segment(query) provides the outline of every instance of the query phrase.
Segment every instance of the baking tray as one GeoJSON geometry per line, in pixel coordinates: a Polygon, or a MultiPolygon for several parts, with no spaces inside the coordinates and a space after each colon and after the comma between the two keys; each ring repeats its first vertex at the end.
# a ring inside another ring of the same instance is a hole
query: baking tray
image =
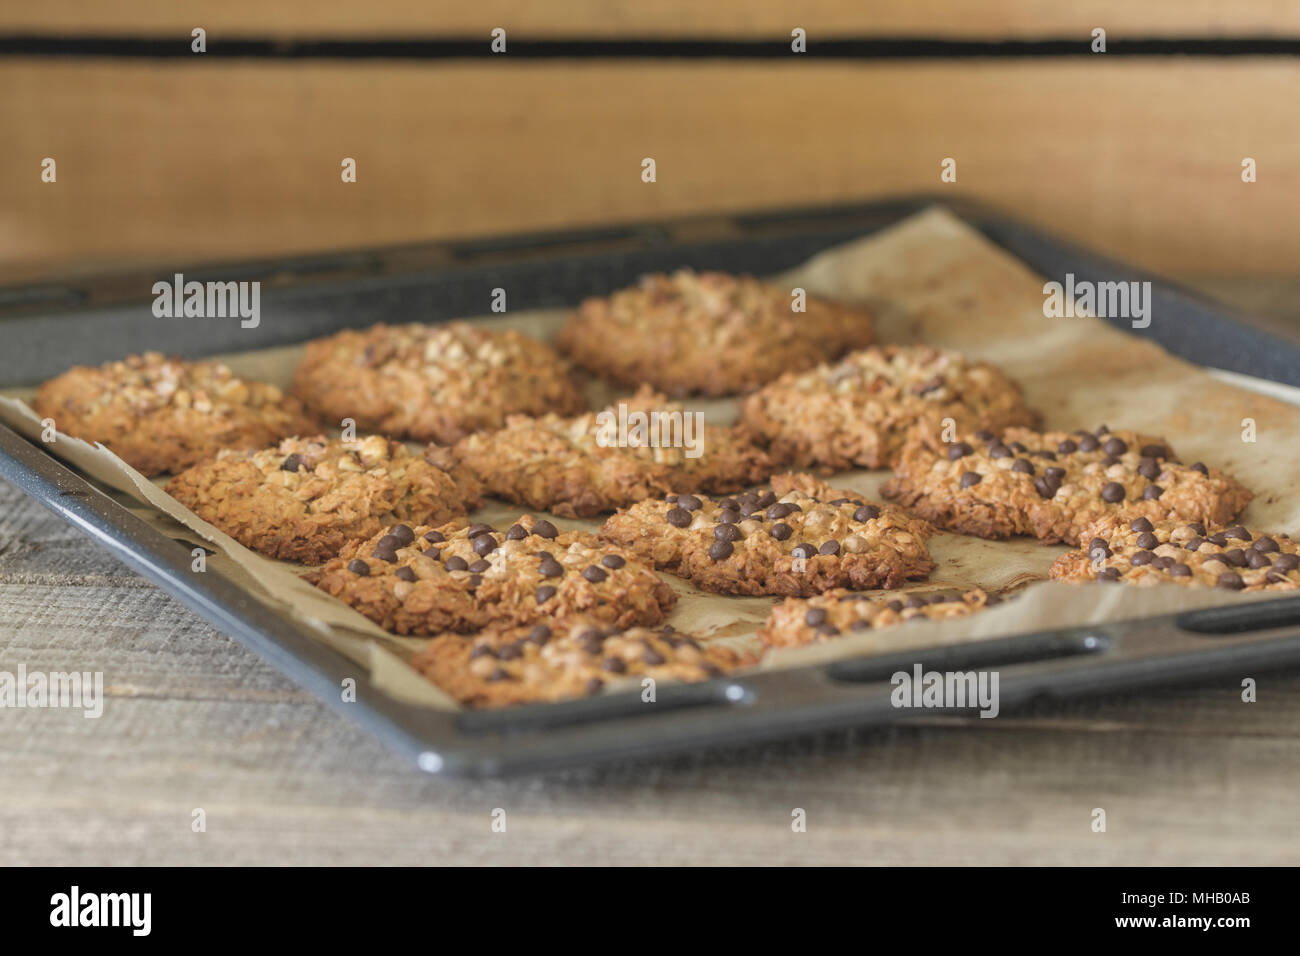
{"type": "MultiPolygon", "coordinates": [[[[802,668],[740,675],[703,683],[660,687],[656,704],[646,705],[635,691],[496,711],[442,712],[399,702],[360,679],[356,702],[341,701],[341,681],[358,678],[356,664],[322,644],[309,628],[273,610],[220,573],[192,574],[190,547],[156,530],[25,438],[0,425],[0,474],[347,717],[357,721],[429,774],[485,776],[747,743],[850,726],[881,724],[933,711],[893,707],[889,677],[898,670],[997,670],[1003,713],[1040,698],[1065,698],[1300,665],[1300,596],[1091,626],[1035,631],[929,649],[874,654],[802,668]]],[[[480,313],[492,287],[509,284],[512,310],[564,306],[627,284],[644,272],[688,266],[765,274],[792,267],[825,248],[868,234],[925,208],[931,200],[920,198],[868,204],[719,217],[467,242],[433,243],[332,255],[165,269],[0,290],[0,384],[33,384],[78,363],[97,363],[148,347],[191,357],[291,343],[342,328],[419,315],[433,321],[480,313]],[[242,330],[237,323],[158,322],[138,292],[178,271],[192,278],[262,279],[261,326],[242,330]]],[[[946,203],[951,210],[1040,273],[1100,281],[1152,280],[1153,306],[1175,319],[1137,331],[1191,361],[1300,386],[1300,344],[1252,327],[1249,320],[1162,280],[1107,260],[978,206],[946,203]]]]}

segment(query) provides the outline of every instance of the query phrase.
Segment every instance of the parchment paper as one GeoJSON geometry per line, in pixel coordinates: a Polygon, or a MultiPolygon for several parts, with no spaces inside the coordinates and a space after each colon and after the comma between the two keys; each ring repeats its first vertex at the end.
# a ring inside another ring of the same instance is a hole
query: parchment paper
{"type": "MultiPolygon", "coordinates": [[[[1101,423],[1163,435],[1185,461],[1204,460],[1232,472],[1258,494],[1240,521],[1264,530],[1293,534],[1300,530],[1300,494],[1296,493],[1296,436],[1300,434],[1300,390],[1199,369],[1095,318],[1044,318],[1043,279],[941,208],[933,208],[875,235],[822,253],[777,280],[818,294],[876,305],[881,342],[941,344],[995,362],[1023,385],[1028,401],[1043,412],[1047,429],[1095,428],[1101,423]],[[1256,442],[1243,441],[1243,419],[1255,422],[1256,442]]],[[[1068,585],[1044,581],[1048,566],[1065,549],[1024,538],[998,542],[940,532],[929,543],[938,568],[917,590],[978,586],[1001,593],[1017,592],[1016,599],[972,617],[943,622],[920,622],[767,655],[761,668],[794,666],[881,650],[955,642],[1044,628],[1150,615],[1259,597],[1209,589],[1068,585]]],[[[323,641],[367,670],[375,687],[409,702],[447,710],[459,705],[404,663],[423,640],[390,636],[358,613],[301,580],[302,567],[261,557],[243,547],[179,504],[107,450],[61,435],[46,449],[81,470],[109,494],[167,534],[209,548],[208,567],[231,574],[260,599],[307,622],[323,641]]],[[[680,596],[670,623],[702,637],[756,650],[755,631],[777,599],[727,597],[703,593],[683,580],[664,575],[680,596]]],[[[302,350],[296,346],[221,356],[240,374],[286,386],[302,350]]],[[[553,310],[481,318],[489,326],[514,328],[550,340],[567,313],[553,310]]],[[[8,390],[0,398],[0,420],[39,441],[41,426],[24,402],[31,390],[8,390]]],[[[853,471],[834,476],[831,483],[876,498],[886,472],[853,471]]],[[[721,425],[734,419],[736,402],[726,400],[687,403],[721,425]]],[[[472,518],[504,527],[520,509],[494,500],[472,518]]],[[[601,522],[552,518],[560,527],[596,530],[601,522]]],[[[598,382],[587,383],[593,406],[613,395],[598,382]]],[[[391,316],[392,321],[418,320],[419,316],[391,316]]],[[[1156,313],[1152,322],[1177,321],[1156,313]]]]}

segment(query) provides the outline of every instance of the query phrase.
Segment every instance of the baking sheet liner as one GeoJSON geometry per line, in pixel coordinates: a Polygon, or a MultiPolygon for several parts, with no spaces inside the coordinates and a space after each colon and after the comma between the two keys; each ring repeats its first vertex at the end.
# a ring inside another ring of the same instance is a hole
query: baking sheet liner
{"type": "MultiPolygon", "coordinates": [[[[1047,429],[1094,428],[1102,424],[1165,436],[1184,461],[1205,460],[1234,474],[1258,494],[1239,521],[1274,533],[1300,530],[1300,496],[1293,495],[1300,432],[1300,390],[1209,372],[1091,317],[1049,318],[1043,315],[1044,279],[939,206],[865,238],[822,253],[776,280],[820,295],[875,304],[880,342],[941,344],[996,363],[1023,385],[1028,401],[1043,412],[1047,429]],[[1242,440],[1247,418],[1254,424],[1255,442],[1242,440]]],[[[1017,592],[1017,599],[964,619],[910,622],[898,628],[857,634],[826,643],[768,653],[760,668],[800,666],[870,653],[997,637],[1031,630],[1130,618],[1272,596],[1166,586],[1139,588],[1046,582],[1047,568],[1066,548],[1022,538],[998,542],[940,532],[929,543],[937,566],[930,579],[910,586],[921,591],[979,586],[995,592],[1017,592]]],[[[366,670],[374,686],[403,701],[444,710],[460,709],[456,702],[405,663],[425,639],[390,636],[359,613],[301,580],[302,567],[265,558],[235,542],[164,493],[164,480],[149,481],[107,450],[60,434],[45,449],[97,481],[107,493],[168,535],[208,549],[207,568],[228,574],[265,602],[309,624],[321,640],[366,670]]],[[[703,593],[685,581],[665,574],[680,598],[669,619],[678,628],[743,649],[758,650],[755,632],[778,599],[729,597],[703,593]]],[[[221,356],[240,375],[287,386],[302,349],[299,345],[221,356]]],[[[549,341],[567,316],[563,309],[478,318],[488,327],[515,328],[549,341]]],[[[0,392],[0,419],[28,437],[40,439],[41,424],[24,402],[31,389],[0,392]]],[[[852,471],[835,475],[830,483],[875,498],[887,472],[852,471]]],[[[686,402],[718,425],[735,419],[735,400],[686,402]]],[[[520,509],[492,500],[471,518],[505,528],[520,509]]],[[[594,406],[616,395],[594,380],[587,387],[594,406]]],[[[601,522],[550,518],[562,528],[597,530],[601,522]]],[[[393,316],[392,321],[418,320],[419,316],[393,316]]],[[[1178,320],[1154,313],[1152,322],[1178,320]]]]}

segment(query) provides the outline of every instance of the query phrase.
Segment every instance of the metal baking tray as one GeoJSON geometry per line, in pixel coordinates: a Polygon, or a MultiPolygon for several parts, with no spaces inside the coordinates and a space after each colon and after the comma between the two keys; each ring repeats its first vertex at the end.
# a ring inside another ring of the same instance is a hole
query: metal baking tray
{"type": "MultiPolygon", "coordinates": [[[[36,445],[0,425],[0,474],[338,711],[358,722],[429,774],[487,776],[746,743],[901,720],[926,711],[893,707],[889,677],[898,670],[998,670],[1003,713],[1040,698],[1063,698],[1300,665],[1300,596],[1087,627],[1020,633],[999,638],[660,688],[656,704],[644,704],[636,692],[487,712],[442,712],[404,704],[360,682],[356,703],[341,701],[341,681],[358,676],[356,665],[219,573],[191,574],[191,548],[157,531],[36,445]]],[[[640,273],[684,266],[766,274],[794,266],[821,250],[875,231],[928,206],[925,197],[858,205],[717,217],[467,242],[434,243],[342,254],[160,270],[0,290],[0,384],[33,384],[78,363],[97,363],[145,348],[196,356],[293,343],[344,327],[420,317],[431,322],[482,312],[493,287],[509,286],[512,309],[565,306],[632,282],[640,273]],[[261,326],[155,319],[143,290],[179,271],[189,278],[262,279],[261,326]]],[[[981,207],[944,203],[972,225],[1045,276],[1069,272],[1092,281],[1152,279],[1153,305],[1168,319],[1138,332],[1191,361],[1300,386],[1300,344],[1263,331],[1238,315],[1160,279],[1101,258],[981,207]]]]}

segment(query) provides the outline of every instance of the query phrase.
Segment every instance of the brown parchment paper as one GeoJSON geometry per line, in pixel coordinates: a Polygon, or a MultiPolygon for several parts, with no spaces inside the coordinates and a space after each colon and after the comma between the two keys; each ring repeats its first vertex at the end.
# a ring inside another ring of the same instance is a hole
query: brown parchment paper
{"type": "MultiPolygon", "coordinates": [[[[875,304],[882,343],[938,343],[997,363],[1024,386],[1028,401],[1043,412],[1048,429],[1094,428],[1101,423],[1159,434],[1169,439],[1184,460],[1205,460],[1232,472],[1258,494],[1241,523],[1285,534],[1300,531],[1300,489],[1296,488],[1300,390],[1190,365],[1093,317],[1048,318],[1043,315],[1043,279],[938,206],[874,235],[823,253],[777,280],[824,295],[875,304]],[[1256,441],[1243,441],[1244,419],[1254,420],[1256,441]]],[[[978,586],[998,592],[1017,592],[1016,599],[966,619],[921,623],[768,654],[761,668],[795,666],[882,650],[957,642],[1042,628],[1143,616],[1260,597],[1171,586],[1148,588],[1047,583],[1046,569],[1066,548],[1025,539],[997,542],[939,532],[929,543],[938,567],[927,581],[914,584],[916,590],[978,586]]],[[[446,710],[459,706],[404,662],[424,640],[391,636],[348,607],[301,580],[302,567],[255,555],[183,507],[109,451],[59,434],[46,448],[96,481],[103,491],[170,536],[207,548],[207,567],[228,574],[264,602],[309,624],[322,641],[364,668],[377,688],[405,701],[446,710]]],[[[754,633],[777,599],[708,595],[682,580],[664,574],[680,596],[670,623],[705,638],[757,649],[754,633]]],[[[239,374],[287,386],[302,349],[294,346],[222,356],[239,374]]],[[[477,321],[551,339],[566,317],[563,309],[485,317],[477,321]]],[[[42,426],[24,402],[31,390],[0,391],[0,420],[39,441],[42,426]]],[[[853,471],[834,476],[832,483],[876,498],[886,472],[853,471]]],[[[693,402],[710,422],[725,424],[735,416],[735,400],[693,402]]],[[[473,519],[506,524],[520,509],[491,501],[473,519]]],[[[599,522],[552,518],[560,527],[598,530],[599,522]]],[[[597,382],[587,383],[593,406],[614,394],[597,382]]],[[[1156,313],[1152,323],[1177,321],[1156,313]]],[[[393,321],[419,320],[419,316],[392,316],[393,321]]]]}

